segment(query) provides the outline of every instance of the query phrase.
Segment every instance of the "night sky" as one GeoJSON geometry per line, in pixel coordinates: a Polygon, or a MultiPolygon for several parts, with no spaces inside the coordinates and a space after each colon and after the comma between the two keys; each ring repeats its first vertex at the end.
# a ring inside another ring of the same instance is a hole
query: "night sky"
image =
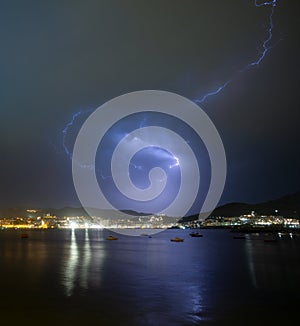
{"type": "Polygon", "coordinates": [[[147,89],[163,90],[173,92],[193,100],[197,100],[232,79],[230,83],[218,94],[207,98],[204,103],[199,104],[212,120],[221,135],[227,156],[228,170],[226,185],[220,204],[240,201],[253,203],[276,198],[300,190],[300,163],[299,56],[299,27],[297,23],[300,4],[297,0],[277,1],[273,17],[274,28],[269,50],[259,65],[240,71],[259,58],[262,42],[268,37],[270,6],[255,7],[254,1],[239,0],[223,1],[180,0],[90,1],[0,1],[1,74],[0,87],[1,138],[0,206],[50,207],[79,206],[72,179],[71,162],[63,147],[63,131],[73,114],[81,110],[86,113],[80,115],[69,129],[65,141],[71,150],[79,128],[90,112],[112,98],[128,92],[147,89]]]}

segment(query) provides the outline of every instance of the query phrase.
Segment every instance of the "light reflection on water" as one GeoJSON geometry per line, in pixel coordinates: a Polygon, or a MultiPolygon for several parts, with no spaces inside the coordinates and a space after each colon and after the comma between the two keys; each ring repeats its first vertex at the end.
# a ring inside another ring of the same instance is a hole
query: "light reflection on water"
{"type": "Polygon", "coordinates": [[[62,275],[61,280],[65,290],[66,296],[71,296],[75,287],[77,287],[86,290],[89,288],[89,284],[98,287],[101,280],[101,267],[105,254],[102,248],[94,246],[94,250],[92,253],[91,242],[89,235],[89,230],[85,229],[84,231],[79,230],[84,233],[83,239],[76,240],[76,230],[72,228],[69,248],[66,260],[62,262],[62,275]],[[79,246],[77,243],[79,240],[79,246]]]}
{"type": "Polygon", "coordinates": [[[136,238],[121,236],[117,242],[106,241],[104,237],[96,238],[95,234],[91,236],[87,230],[72,230],[65,255],[66,259],[61,262],[62,271],[61,280],[66,297],[75,297],[81,292],[86,290],[93,294],[105,308],[107,302],[118,306],[125,313],[131,312],[134,323],[144,325],[169,324],[171,319],[174,325],[179,321],[197,322],[206,318],[205,311],[207,305],[203,292],[209,286],[210,278],[205,275],[201,275],[202,268],[199,264],[199,258],[207,259],[205,251],[195,259],[191,256],[186,254],[187,244],[172,243],[162,235],[151,239],[144,237],[136,238]],[[192,264],[196,270],[191,269],[192,264]]]}
{"type": "MultiPolygon", "coordinates": [[[[225,230],[201,230],[204,238],[190,238],[188,230],[170,230],[156,235],[151,238],[119,236],[118,241],[106,241],[107,230],[67,230],[31,231],[27,240],[20,239],[20,231],[0,232],[0,286],[2,297],[0,308],[1,318],[8,324],[15,324],[25,321],[33,325],[40,325],[46,313],[48,325],[58,324],[87,325],[164,325],[202,325],[230,312],[231,321],[236,320],[237,311],[246,311],[249,304],[253,310],[260,308],[266,298],[273,312],[280,309],[278,302],[298,302],[300,291],[300,237],[291,238],[281,237],[277,243],[265,243],[263,235],[247,235],[245,240],[234,240],[232,234],[225,230]],[[186,240],[182,243],[174,243],[169,240],[175,236],[180,236],[186,240]],[[51,314],[47,313],[50,306],[51,314]]],[[[241,325],[240,320],[244,321],[244,314],[236,324],[241,325]]]]}
{"type": "Polygon", "coordinates": [[[271,234],[254,234],[248,235],[248,241],[245,242],[245,250],[252,282],[253,286],[257,289],[288,290],[292,290],[300,287],[300,272],[299,265],[300,259],[299,244],[299,240],[297,236],[292,237],[288,234],[280,237],[277,233],[271,234]]]}
{"type": "Polygon", "coordinates": [[[78,260],[79,256],[75,235],[75,230],[73,229],[72,228],[71,239],[69,257],[66,263],[65,269],[64,272],[63,283],[65,287],[66,291],[66,295],[69,296],[71,295],[73,290],[76,276],[78,267],[78,260]]]}
{"type": "Polygon", "coordinates": [[[84,251],[83,260],[80,277],[80,284],[82,288],[87,289],[88,289],[88,275],[89,265],[91,258],[90,240],[89,238],[88,229],[86,229],[85,232],[85,236],[84,251]]]}

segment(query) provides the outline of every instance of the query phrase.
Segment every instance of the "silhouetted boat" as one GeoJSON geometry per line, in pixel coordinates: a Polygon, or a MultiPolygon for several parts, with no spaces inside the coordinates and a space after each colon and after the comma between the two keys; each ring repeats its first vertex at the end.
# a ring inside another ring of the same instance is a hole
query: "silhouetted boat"
{"type": "Polygon", "coordinates": [[[234,236],[233,239],[246,239],[246,237],[244,236],[234,236]]]}
{"type": "Polygon", "coordinates": [[[28,238],[28,234],[26,233],[22,233],[21,236],[22,239],[28,238]]]}
{"type": "Polygon", "coordinates": [[[203,237],[203,235],[198,232],[191,232],[189,235],[192,237],[203,237]]]}
{"type": "Polygon", "coordinates": [[[143,234],[140,234],[140,236],[145,237],[152,238],[152,236],[145,233],[141,233],[143,234]]]}

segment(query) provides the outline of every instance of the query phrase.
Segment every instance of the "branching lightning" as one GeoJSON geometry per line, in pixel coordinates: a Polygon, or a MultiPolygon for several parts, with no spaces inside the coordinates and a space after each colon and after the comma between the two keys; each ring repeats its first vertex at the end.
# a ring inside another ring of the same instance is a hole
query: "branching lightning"
{"type": "MultiPolygon", "coordinates": [[[[80,110],[73,114],[71,120],[67,123],[62,131],[63,136],[62,139],[62,145],[65,153],[70,160],[72,160],[73,154],[73,153],[69,148],[67,144],[67,138],[69,130],[73,125],[78,117],[82,115],[82,114],[86,114],[92,111],[94,111],[94,109],[89,109],[85,110],[80,110]]],[[[93,169],[94,167],[95,166],[83,164],[80,162],[76,162],[77,164],[83,168],[93,169]]]]}
{"type": "Polygon", "coordinates": [[[259,65],[264,58],[268,51],[272,48],[269,44],[272,39],[273,35],[273,27],[274,29],[273,18],[274,10],[277,4],[277,0],[273,0],[273,1],[261,3],[259,5],[256,0],[255,2],[255,6],[258,7],[267,6],[271,6],[271,12],[269,16],[269,24],[267,38],[263,41],[262,46],[262,50],[257,60],[250,63],[246,66],[249,67],[259,65]]]}
{"type": "MultiPolygon", "coordinates": [[[[265,57],[268,52],[272,47],[270,43],[273,37],[273,30],[274,26],[273,19],[274,11],[277,4],[277,0],[274,0],[260,3],[259,4],[257,0],[255,0],[254,5],[257,7],[264,7],[269,6],[271,7],[271,11],[269,17],[269,21],[267,31],[267,35],[263,42],[262,43],[261,48],[262,48],[257,59],[252,62],[249,63],[240,70],[239,69],[238,73],[242,73],[251,68],[260,64],[265,57]]],[[[233,81],[236,76],[233,76],[220,86],[218,87],[214,90],[210,91],[204,95],[200,98],[198,98],[194,99],[194,102],[200,104],[205,102],[207,98],[211,96],[216,95],[222,91],[227,86],[233,81]]]]}
{"type": "Polygon", "coordinates": [[[67,123],[62,131],[63,136],[62,139],[62,145],[66,155],[68,156],[71,161],[72,159],[72,152],[69,148],[67,144],[67,138],[69,129],[72,127],[75,121],[80,115],[89,113],[89,112],[93,111],[93,109],[89,109],[87,110],[81,110],[73,114],[69,122],[67,123]]]}
{"type": "MultiPolygon", "coordinates": [[[[257,0],[255,0],[254,5],[259,8],[260,7],[271,7],[270,13],[268,17],[268,25],[266,38],[264,40],[261,45],[261,49],[259,55],[257,59],[247,64],[228,80],[214,90],[208,92],[200,98],[195,98],[193,101],[196,103],[201,104],[205,102],[208,97],[216,95],[223,91],[236,77],[238,73],[242,73],[254,67],[259,65],[264,59],[268,52],[273,46],[270,44],[273,38],[273,31],[274,27],[273,18],[274,12],[277,5],[277,0],[267,1],[259,3],[257,0]]],[[[73,114],[70,120],[66,125],[62,131],[63,136],[62,139],[62,145],[65,153],[69,159],[72,159],[72,152],[69,148],[67,144],[67,137],[70,129],[73,125],[78,117],[84,114],[87,114],[95,109],[90,109],[88,110],[81,110],[73,114]]]]}
{"type": "Polygon", "coordinates": [[[202,98],[198,99],[194,99],[194,102],[197,103],[204,103],[209,96],[217,95],[220,92],[233,80],[231,79],[230,79],[224,83],[224,84],[220,86],[215,90],[209,92],[202,96],[202,98]]]}
{"type": "Polygon", "coordinates": [[[170,165],[169,166],[170,170],[171,169],[177,166],[180,166],[180,162],[178,157],[174,156],[173,157],[174,161],[175,159],[175,163],[170,165]]]}

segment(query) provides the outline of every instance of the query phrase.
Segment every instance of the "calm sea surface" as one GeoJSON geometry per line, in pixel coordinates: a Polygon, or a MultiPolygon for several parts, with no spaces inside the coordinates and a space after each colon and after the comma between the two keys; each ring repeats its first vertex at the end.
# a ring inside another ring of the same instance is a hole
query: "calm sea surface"
{"type": "Polygon", "coordinates": [[[21,239],[21,231],[0,231],[0,325],[7,325],[142,325],[276,325],[299,317],[300,311],[300,236],[283,235],[253,234],[246,235],[246,239],[233,239],[237,235],[225,230],[201,230],[203,238],[193,238],[189,236],[190,230],[170,230],[148,237],[131,237],[118,235],[118,241],[108,241],[104,238],[112,232],[104,230],[33,230],[28,232],[29,239],[21,239]],[[169,240],[175,236],[183,237],[185,241],[181,243],[174,243],[169,240]],[[276,238],[278,242],[265,242],[264,239],[276,238]]]}

